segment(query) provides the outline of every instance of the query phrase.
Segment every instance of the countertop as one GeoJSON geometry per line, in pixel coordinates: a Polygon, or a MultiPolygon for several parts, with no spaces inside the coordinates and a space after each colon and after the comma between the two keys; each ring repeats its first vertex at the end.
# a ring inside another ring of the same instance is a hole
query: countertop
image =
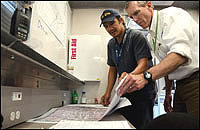
{"type": "MultiPolygon", "coordinates": [[[[21,123],[9,128],[10,129],[48,129],[52,126],[56,124],[57,123],[36,123],[28,122],[25,122],[21,123]]],[[[110,114],[112,115],[106,116],[100,121],[127,121],[131,128],[135,129],[135,127],[130,123],[129,122],[124,116],[117,112],[113,112],[115,113],[110,114]]]]}

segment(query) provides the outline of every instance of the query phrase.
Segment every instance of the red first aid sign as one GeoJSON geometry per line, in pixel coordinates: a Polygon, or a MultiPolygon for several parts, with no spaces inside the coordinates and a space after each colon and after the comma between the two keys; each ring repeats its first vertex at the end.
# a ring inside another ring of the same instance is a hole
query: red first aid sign
{"type": "Polygon", "coordinates": [[[77,39],[70,39],[72,40],[71,45],[71,53],[72,51],[71,59],[76,59],[76,47],[77,39]]]}

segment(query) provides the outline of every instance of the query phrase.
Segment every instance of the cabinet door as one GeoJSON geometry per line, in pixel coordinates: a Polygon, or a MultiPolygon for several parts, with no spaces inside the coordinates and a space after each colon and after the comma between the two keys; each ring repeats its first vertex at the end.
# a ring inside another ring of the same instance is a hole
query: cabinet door
{"type": "Polygon", "coordinates": [[[76,77],[82,80],[89,81],[96,81],[100,80],[100,76],[101,76],[100,72],[102,67],[101,68],[101,64],[104,64],[101,61],[101,55],[100,50],[102,45],[101,36],[99,35],[78,35],[74,36],[70,36],[69,49],[69,57],[68,72],[75,76],[76,77]]]}
{"type": "Polygon", "coordinates": [[[32,15],[30,29],[30,34],[27,41],[24,42],[25,44],[43,56],[63,69],[66,70],[66,62],[67,58],[66,49],[66,27],[65,29],[66,24],[64,20],[66,19],[66,17],[63,13],[66,13],[66,11],[64,12],[66,3],[62,2],[44,2],[38,1],[33,4],[33,6],[32,15]],[[61,9],[60,10],[61,6],[64,10],[61,9]],[[63,20],[61,22],[60,18],[61,19],[63,20]]]}

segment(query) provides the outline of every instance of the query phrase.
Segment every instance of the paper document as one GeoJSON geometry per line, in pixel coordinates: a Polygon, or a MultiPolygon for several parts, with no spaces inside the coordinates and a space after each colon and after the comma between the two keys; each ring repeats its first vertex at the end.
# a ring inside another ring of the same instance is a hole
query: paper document
{"type": "Polygon", "coordinates": [[[120,82],[116,88],[115,91],[118,92],[119,87],[120,87],[126,78],[127,78],[128,74],[127,74],[120,82]]]}
{"type": "Polygon", "coordinates": [[[61,120],[60,122],[53,126],[48,129],[134,129],[132,128],[131,128],[127,121],[75,121],[61,120]]]}
{"type": "Polygon", "coordinates": [[[105,113],[104,116],[107,115],[109,115],[113,112],[119,108],[124,107],[132,104],[130,102],[127,98],[124,97],[122,98],[121,99],[118,93],[117,92],[119,88],[124,81],[128,75],[126,75],[120,82],[116,88],[114,94],[114,95],[110,104],[109,103],[109,107],[105,113]],[[124,104],[121,103],[122,101],[123,103],[124,104]]]}
{"type": "Polygon", "coordinates": [[[48,112],[41,116],[34,119],[28,120],[27,122],[49,123],[53,123],[58,122],[62,120],[66,120],[85,121],[97,121],[101,120],[107,115],[109,115],[119,108],[131,105],[130,101],[126,98],[125,97],[121,98],[120,97],[117,93],[117,90],[123,82],[127,76],[125,78],[121,80],[121,81],[115,90],[115,92],[110,104],[108,105],[110,106],[106,107],[100,104],[96,105],[84,104],[72,104],[66,105],[62,107],[58,108],[54,108],[48,112]]]}
{"type": "Polygon", "coordinates": [[[37,118],[29,120],[28,122],[43,123],[56,123],[60,121],[61,120],[74,120],[83,121],[81,120],[88,121],[96,121],[102,119],[102,115],[106,112],[107,108],[100,104],[95,106],[94,105],[90,105],[74,104],[72,105],[67,105],[56,109],[56,110],[49,112],[48,112],[41,116],[37,118]]]}

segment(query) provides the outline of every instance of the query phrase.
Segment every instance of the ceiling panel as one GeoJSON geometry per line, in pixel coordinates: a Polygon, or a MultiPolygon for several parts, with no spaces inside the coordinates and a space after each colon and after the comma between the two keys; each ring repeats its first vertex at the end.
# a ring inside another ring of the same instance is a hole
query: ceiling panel
{"type": "MultiPolygon", "coordinates": [[[[72,9],[81,9],[88,8],[86,9],[91,8],[117,8],[124,9],[124,8],[126,1],[68,1],[71,8],[72,9]]],[[[167,7],[172,5],[175,6],[185,8],[199,8],[199,1],[152,1],[153,5],[156,7],[167,7]]]]}
{"type": "Polygon", "coordinates": [[[76,9],[87,8],[124,8],[125,2],[127,1],[69,1],[69,4],[72,9],[76,9]]]}
{"type": "Polygon", "coordinates": [[[173,4],[173,6],[184,8],[197,9],[199,8],[199,1],[175,1],[173,4]]]}

